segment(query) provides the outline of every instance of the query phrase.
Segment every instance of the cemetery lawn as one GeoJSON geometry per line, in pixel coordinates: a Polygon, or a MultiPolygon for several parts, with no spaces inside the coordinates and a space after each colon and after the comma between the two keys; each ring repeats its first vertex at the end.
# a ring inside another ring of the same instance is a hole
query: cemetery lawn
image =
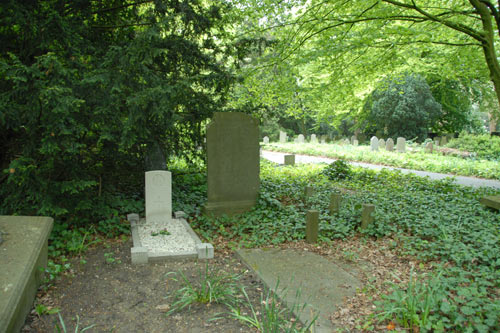
{"type": "MultiPolygon", "coordinates": [[[[325,157],[383,165],[417,170],[450,174],[454,175],[469,176],[491,179],[500,179],[500,162],[493,160],[489,160],[474,157],[474,152],[472,152],[472,157],[465,158],[457,156],[443,155],[443,151],[449,153],[452,149],[439,147],[432,153],[428,153],[424,152],[423,145],[413,144],[406,146],[407,153],[389,152],[382,148],[377,152],[370,151],[370,146],[355,146],[344,144],[286,143],[270,143],[261,147],[266,150],[325,157]]],[[[457,155],[461,152],[456,151],[457,155]]]]}
{"type": "MultiPolygon", "coordinates": [[[[183,165],[178,171],[173,168],[173,211],[182,210],[189,215],[188,221],[201,237],[215,245],[215,260],[208,265],[221,273],[243,273],[246,269],[234,255],[234,248],[277,247],[313,251],[338,264],[346,263],[364,268],[359,274],[364,286],[337,311],[330,313],[332,322],[346,331],[386,331],[390,329],[443,332],[448,331],[479,332],[500,331],[500,213],[481,207],[478,200],[485,195],[499,195],[500,191],[492,189],[474,189],[453,184],[448,180],[433,181],[416,176],[385,170],[379,172],[367,169],[320,165],[281,166],[261,160],[261,190],[257,206],[251,211],[236,217],[206,218],[199,213],[206,198],[206,179],[204,170],[183,165]],[[310,208],[320,212],[319,244],[304,244],[306,213],[310,208]],[[363,203],[375,204],[374,222],[364,231],[358,230],[363,203]],[[327,211],[331,192],[341,193],[343,198],[339,212],[332,215],[327,211]],[[315,194],[306,200],[304,196],[304,186],[314,186],[315,194]]],[[[130,240],[118,241],[109,240],[93,245],[83,255],[87,263],[81,266],[76,258],[60,280],[54,279],[47,293],[40,296],[39,302],[47,307],[59,307],[64,318],[73,325],[72,318],[79,314],[82,328],[95,323],[100,331],[164,331],[180,332],[189,331],[217,332],[252,331],[248,326],[232,318],[210,321],[217,313],[229,311],[224,304],[194,304],[167,317],[158,306],[171,307],[175,299],[164,297],[184,286],[164,276],[169,272],[180,270],[195,280],[204,266],[193,262],[130,266],[130,240]]],[[[251,273],[245,273],[237,283],[246,288],[252,304],[260,305],[263,287],[251,273]]],[[[52,323],[58,316],[45,314],[40,317],[34,314],[29,322],[34,330],[51,331],[52,323]]]]}

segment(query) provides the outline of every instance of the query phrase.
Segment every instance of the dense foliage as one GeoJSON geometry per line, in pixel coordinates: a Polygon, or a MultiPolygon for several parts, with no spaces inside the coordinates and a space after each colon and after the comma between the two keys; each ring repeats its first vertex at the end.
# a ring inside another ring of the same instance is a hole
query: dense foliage
{"type": "Polygon", "coordinates": [[[46,215],[66,220],[68,224],[105,221],[116,217],[116,210],[127,212],[130,205],[127,200],[136,201],[142,194],[145,160],[157,160],[162,166],[171,155],[181,155],[193,158],[200,153],[196,148],[202,144],[203,124],[214,112],[223,108],[232,79],[225,62],[231,49],[224,41],[223,13],[225,8],[221,2],[187,1],[139,1],[122,0],[94,1],[87,0],[71,1],[12,1],[5,1],[0,7],[0,148],[0,166],[3,171],[0,181],[1,214],[46,215]]]}
{"type": "Polygon", "coordinates": [[[365,105],[365,110],[368,114],[366,120],[369,126],[373,124],[374,129],[379,132],[388,137],[396,137],[417,138],[421,140],[425,139],[429,128],[435,123],[442,113],[441,105],[436,102],[425,79],[418,75],[406,75],[406,76],[383,81],[373,92],[365,105]]]}
{"type": "Polygon", "coordinates": [[[487,135],[472,135],[465,133],[461,133],[459,138],[453,139],[447,144],[447,147],[459,149],[464,151],[473,152],[476,157],[478,158],[490,160],[500,162],[500,137],[487,135]]]}

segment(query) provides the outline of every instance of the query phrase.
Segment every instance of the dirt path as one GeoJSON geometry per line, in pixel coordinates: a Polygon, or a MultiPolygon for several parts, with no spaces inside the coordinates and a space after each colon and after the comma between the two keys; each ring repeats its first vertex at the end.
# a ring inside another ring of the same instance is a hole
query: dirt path
{"type": "MultiPolygon", "coordinates": [[[[249,332],[250,328],[233,319],[228,318],[215,321],[208,321],[219,313],[227,311],[224,305],[195,305],[189,310],[185,310],[167,317],[161,307],[169,305],[170,299],[166,299],[168,294],[182,287],[180,284],[165,276],[168,272],[182,271],[192,281],[197,280],[201,271],[205,269],[204,262],[183,261],[144,265],[131,265],[130,260],[131,240],[125,242],[107,243],[90,250],[85,254],[86,264],[80,264],[78,259],[72,260],[73,276],[64,276],[41,297],[40,301],[48,307],[59,308],[69,331],[74,331],[75,319],[78,314],[80,321],[80,328],[95,325],[89,332],[249,332]]],[[[246,267],[230,253],[218,253],[216,259],[210,262],[210,267],[229,273],[243,274],[240,281],[245,287],[253,304],[259,304],[263,287],[253,274],[247,272],[246,267]]],[[[59,320],[57,314],[38,316],[33,312],[26,322],[23,332],[54,332],[54,323],[59,320]]]]}

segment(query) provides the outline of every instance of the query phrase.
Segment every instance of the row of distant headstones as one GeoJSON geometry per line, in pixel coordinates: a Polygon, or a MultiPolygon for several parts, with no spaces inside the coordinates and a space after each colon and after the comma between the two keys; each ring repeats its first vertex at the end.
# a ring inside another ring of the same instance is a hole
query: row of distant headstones
{"type": "MultiPolygon", "coordinates": [[[[394,151],[394,142],[392,138],[387,139],[387,142],[383,139],[379,139],[375,136],[370,139],[370,146],[372,151],[378,151],[381,147],[386,149],[388,151],[394,151]]],[[[432,141],[426,143],[425,150],[428,152],[433,153],[434,145],[438,146],[440,145],[442,146],[447,144],[447,136],[440,137],[442,138],[437,137],[432,141]]],[[[406,139],[402,137],[397,137],[396,150],[399,152],[406,152],[406,139]]],[[[343,143],[347,144],[351,144],[354,146],[358,146],[359,143],[356,136],[352,136],[350,141],[349,139],[343,139],[343,143]]],[[[280,142],[282,143],[287,142],[288,137],[285,132],[280,132],[280,142]]],[[[304,143],[305,139],[304,135],[300,134],[294,140],[294,142],[299,143],[304,143]]],[[[311,143],[318,143],[318,140],[315,134],[312,134],[310,140],[311,143]]],[[[265,136],[264,135],[263,142],[265,144],[269,144],[269,137],[265,136]]],[[[322,138],[320,143],[324,144],[326,143],[326,139],[322,138]]]]}

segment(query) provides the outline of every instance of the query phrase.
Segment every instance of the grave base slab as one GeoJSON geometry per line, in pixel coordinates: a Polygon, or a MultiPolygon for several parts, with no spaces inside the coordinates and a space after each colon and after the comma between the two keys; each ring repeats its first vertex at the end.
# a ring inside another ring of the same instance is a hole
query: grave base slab
{"type": "MultiPolygon", "coordinates": [[[[184,218],[185,213],[181,211],[173,213],[177,218],[169,220],[170,225],[175,225],[176,229],[181,231],[183,233],[185,238],[192,240],[193,244],[192,249],[170,250],[167,251],[161,247],[150,248],[144,238],[141,239],[141,233],[139,228],[144,228],[146,225],[146,219],[141,219],[140,222],[131,221],[131,232],[133,240],[133,246],[131,249],[131,254],[132,264],[146,264],[150,262],[161,262],[165,261],[190,259],[194,260],[199,259],[209,259],[213,258],[213,246],[209,243],[202,243],[199,238],[184,218]],[[206,244],[206,247],[211,247],[211,257],[206,257],[205,254],[200,255],[198,248],[201,244],[206,244]]],[[[169,236],[160,234],[161,228],[159,228],[157,237],[169,236]]]]}
{"type": "Polygon", "coordinates": [[[271,249],[240,249],[235,252],[249,268],[255,272],[268,288],[272,290],[291,308],[296,304],[294,314],[303,323],[310,322],[317,315],[313,331],[319,333],[336,331],[328,317],[342,304],[344,298],[353,296],[357,288],[361,287],[361,283],[356,276],[359,272],[346,266],[342,268],[319,255],[306,251],[271,249]],[[301,308],[303,304],[307,304],[305,308],[301,308]],[[352,274],[344,270],[349,269],[352,274]]]}
{"type": "Polygon", "coordinates": [[[0,246],[0,333],[9,332],[19,332],[24,324],[26,318],[32,307],[37,290],[43,279],[43,273],[47,263],[47,242],[53,226],[53,219],[49,217],[7,216],[0,216],[0,230],[6,233],[3,242],[0,246]]]}

